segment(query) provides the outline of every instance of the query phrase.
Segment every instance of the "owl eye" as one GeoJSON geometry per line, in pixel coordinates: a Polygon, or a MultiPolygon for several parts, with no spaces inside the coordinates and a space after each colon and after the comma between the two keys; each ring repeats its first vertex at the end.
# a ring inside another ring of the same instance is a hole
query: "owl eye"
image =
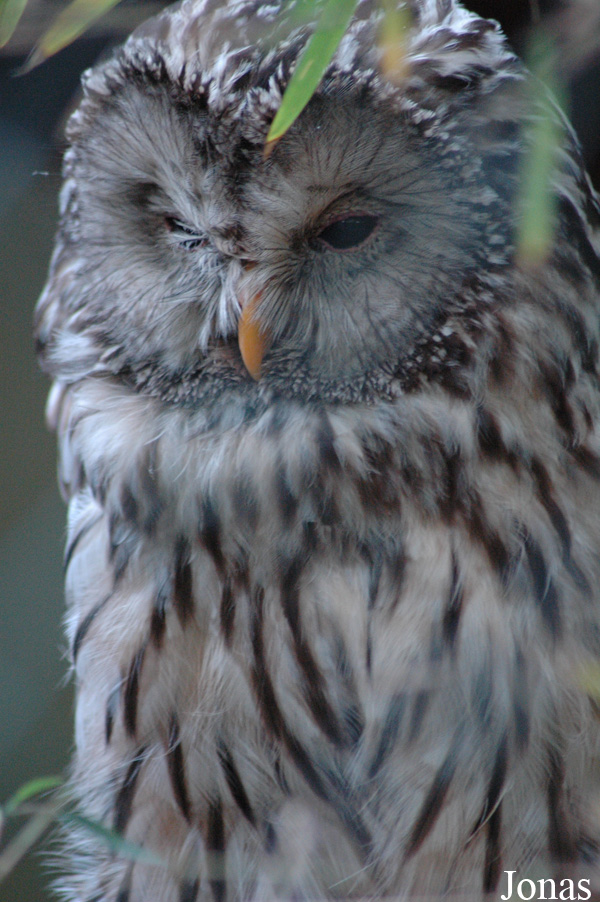
{"type": "Polygon", "coordinates": [[[318,234],[317,238],[335,250],[346,250],[358,247],[366,241],[375,229],[378,223],[378,216],[366,215],[354,215],[334,220],[318,234]]]}
{"type": "Polygon", "coordinates": [[[180,247],[186,250],[193,250],[200,247],[205,247],[208,242],[206,236],[199,234],[196,230],[180,220],[174,217],[167,216],[164,220],[168,231],[172,234],[180,247]]]}

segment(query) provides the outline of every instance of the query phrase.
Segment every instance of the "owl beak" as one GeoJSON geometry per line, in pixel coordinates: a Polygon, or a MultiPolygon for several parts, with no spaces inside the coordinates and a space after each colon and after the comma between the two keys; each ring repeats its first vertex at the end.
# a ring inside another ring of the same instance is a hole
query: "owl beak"
{"type": "Polygon", "coordinates": [[[242,303],[242,311],[238,326],[238,343],[243,362],[252,378],[256,381],[260,380],[262,361],[269,343],[268,334],[261,326],[256,314],[256,308],[262,296],[262,292],[258,292],[247,301],[242,303]]]}

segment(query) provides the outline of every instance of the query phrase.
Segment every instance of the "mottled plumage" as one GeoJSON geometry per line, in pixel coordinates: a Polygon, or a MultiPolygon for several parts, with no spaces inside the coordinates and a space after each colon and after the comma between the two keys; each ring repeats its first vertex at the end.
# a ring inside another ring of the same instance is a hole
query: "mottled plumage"
{"type": "Polygon", "coordinates": [[[90,834],[72,835],[70,873],[60,881],[66,898],[80,902],[171,902],[459,895],[474,899],[502,888],[504,871],[591,878],[600,834],[597,773],[598,723],[585,689],[600,652],[600,394],[598,380],[600,211],[568,126],[552,111],[562,132],[553,181],[558,224],[546,263],[528,267],[515,262],[522,168],[537,109],[524,72],[494,23],[474,17],[452,0],[412,0],[405,73],[394,84],[379,72],[378,7],[363,1],[307,110],[267,157],[264,139],[311,26],[294,17],[295,4],[187,0],[139,29],[113,58],[84,76],[84,100],[70,121],[57,246],[35,324],[42,364],[54,380],[48,416],[60,439],[60,479],[70,506],[66,559],[67,627],[78,688],[73,786],[84,812],[164,858],[167,868],[117,858],[90,834]],[[249,302],[267,341],[258,379],[250,378],[237,347],[241,311],[249,302]]]}

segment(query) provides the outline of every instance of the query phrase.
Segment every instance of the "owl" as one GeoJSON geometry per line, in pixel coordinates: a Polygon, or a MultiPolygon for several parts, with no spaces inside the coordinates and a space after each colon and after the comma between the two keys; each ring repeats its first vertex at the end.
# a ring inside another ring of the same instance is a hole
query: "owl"
{"type": "Polygon", "coordinates": [[[509,896],[520,879],[529,899],[533,877],[547,879],[545,898],[590,898],[600,846],[599,727],[593,688],[600,652],[600,207],[584,170],[576,139],[550,100],[532,100],[531,80],[494,23],[469,13],[455,0],[400,0],[398,10],[409,15],[402,71],[391,78],[382,65],[380,4],[361,0],[316,93],[285,136],[265,153],[266,135],[314,25],[285,0],[185,0],[140,27],[112,57],[83,76],[83,99],[69,122],[57,245],[35,320],[41,365],[53,380],[47,415],[60,440],[60,483],[69,506],[66,558],[67,629],[77,690],[72,792],[84,816],[121,835],[136,854],[114,853],[94,834],[75,827],[67,839],[61,895],[72,902],[196,902],[509,896]],[[558,136],[550,183],[556,230],[543,261],[522,260],[518,238],[523,212],[523,177],[542,116],[552,116],[558,136]]]}

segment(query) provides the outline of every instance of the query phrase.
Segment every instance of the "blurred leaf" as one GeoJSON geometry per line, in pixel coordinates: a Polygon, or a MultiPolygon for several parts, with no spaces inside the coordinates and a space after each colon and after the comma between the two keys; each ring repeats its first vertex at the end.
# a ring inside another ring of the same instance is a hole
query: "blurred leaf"
{"type": "Polygon", "coordinates": [[[383,51],[382,64],[382,70],[388,79],[394,82],[402,80],[407,73],[408,66],[406,56],[407,35],[412,23],[412,17],[408,7],[397,8],[395,0],[380,0],[384,13],[379,36],[379,43],[383,51]]]}
{"type": "Polygon", "coordinates": [[[581,688],[592,698],[596,700],[600,700],[600,662],[589,663],[581,669],[578,682],[581,688]]]}
{"type": "Polygon", "coordinates": [[[23,69],[24,73],[30,70],[71,43],[85,31],[99,18],[119,3],[121,0],[73,0],[70,4],[60,12],[33,52],[23,69]]]}
{"type": "Polygon", "coordinates": [[[45,807],[29,819],[13,839],[0,854],[0,882],[7,877],[23,857],[35,844],[55,819],[63,802],[55,799],[54,804],[45,807]]]}
{"type": "Polygon", "coordinates": [[[275,141],[282,137],[306,106],[322,78],[348,26],[359,0],[326,0],[316,29],[306,46],[297,64],[286,90],[280,107],[270,128],[266,141],[268,151],[275,141]]]}
{"type": "Polygon", "coordinates": [[[165,861],[155,853],[128,840],[124,839],[121,835],[97,822],[74,812],[67,812],[60,815],[60,820],[64,823],[82,827],[96,836],[113,852],[129,860],[142,862],[148,864],[166,867],[165,861]]]}
{"type": "Polygon", "coordinates": [[[6,817],[16,813],[21,804],[35,796],[50,790],[54,790],[63,785],[63,778],[56,776],[47,776],[33,779],[22,786],[16,792],[2,807],[3,812],[6,817]]]}
{"type": "Polygon", "coordinates": [[[563,100],[560,86],[556,77],[555,60],[552,45],[543,36],[539,36],[528,60],[530,69],[540,81],[532,81],[532,95],[529,101],[536,112],[531,121],[526,150],[521,171],[521,185],[519,203],[520,218],[517,239],[517,258],[520,264],[528,267],[540,265],[551,251],[556,225],[556,203],[552,187],[552,179],[557,163],[557,155],[561,140],[561,127],[558,110],[554,109],[548,98],[545,88],[549,89],[559,101],[563,100]]]}
{"type": "Polygon", "coordinates": [[[114,853],[129,860],[142,862],[151,865],[166,867],[164,860],[155,853],[130,841],[103,825],[76,812],[63,810],[66,804],[64,794],[56,794],[43,803],[28,804],[32,798],[46,792],[57,789],[64,783],[60,777],[42,777],[30,781],[19,789],[0,810],[2,820],[11,815],[31,814],[25,824],[0,854],[0,882],[8,875],[35,844],[53,822],[58,821],[64,824],[78,826],[93,834],[114,853]]]}
{"type": "Polygon", "coordinates": [[[307,22],[314,20],[317,14],[319,8],[323,6],[323,0],[298,0],[293,6],[291,12],[291,21],[296,25],[301,25],[307,22]]]}
{"type": "Polygon", "coordinates": [[[20,20],[24,10],[27,4],[27,0],[0,0],[0,48],[5,46],[12,36],[20,20]]]}

